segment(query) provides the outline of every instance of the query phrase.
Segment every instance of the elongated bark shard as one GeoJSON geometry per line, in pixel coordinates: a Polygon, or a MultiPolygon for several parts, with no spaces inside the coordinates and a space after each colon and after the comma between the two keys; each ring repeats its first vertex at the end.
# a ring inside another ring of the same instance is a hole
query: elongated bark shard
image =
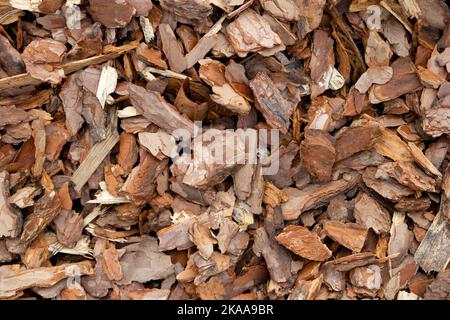
{"type": "Polygon", "coordinates": [[[133,84],[129,84],[128,89],[130,96],[130,100],[134,107],[145,117],[150,121],[163,129],[170,134],[172,134],[179,129],[185,130],[192,137],[194,134],[194,123],[188,119],[179,114],[175,107],[170,104],[159,94],[155,92],[148,91],[143,88],[133,84]]]}
{"type": "Polygon", "coordinates": [[[16,209],[9,204],[9,175],[5,170],[0,173],[0,238],[5,237],[9,237],[13,238],[19,235],[22,225],[22,214],[16,209]]]}
{"type": "Polygon", "coordinates": [[[434,219],[425,236],[416,251],[414,257],[415,260],[424,271],[428,272],[435,271],[440,272],[445,270],[450,258],[450,244],[448,240],[450,236],[448,217],[449,213],[448,201],[443,195],[441,198],[441,205],[438,213],[434,219]]]}
{"type": "Polygon", "coordinates": [[[309,231],[307,228],[299,226],[288,226],[275,238],[279,243],[298,255],[309,260],[320,261],[325,261],[331,257],[331,251],[321,242],[319,237],[315,234],[309,231]]]}
{"type": "Polygon", "coordinates": [[[281,93],[270,78],[266,73],[257,73],[254,79],[251,80],[249,85],[253,92],[257,103],[256,106],[262,113],[268,123],[274,128],[280,129],[281,133],[287,133],[290,123],[290,118],[294,110],[295,106],[288,102],[281,94],[281,93]]]}
{"type": "Polygon", "coordinates": [[[33,287],[42,287],[44,288],[49,287],[68,277],[88,275],[93,274],[93,270],[91,262],[86,260],[78,263],[69,263],[63,264],[53,267],[45,267],[27,270],[23,271],[13,272],[5,276],[2,276],[2,280],[0,284],[0,296],[24,290],[33,287]]]}

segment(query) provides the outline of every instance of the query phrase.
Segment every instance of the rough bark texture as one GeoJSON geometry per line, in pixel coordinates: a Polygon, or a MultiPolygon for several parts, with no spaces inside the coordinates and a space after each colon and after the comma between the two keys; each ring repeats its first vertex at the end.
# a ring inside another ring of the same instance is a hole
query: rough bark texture
{"type": "Polygon", "coordinates": [[[450,159],[448,155],[450,126],[450,8],[443,0],[69,0],[0,0],[0,299],[108,300],[364,300],[449,299],[450,159]]]}

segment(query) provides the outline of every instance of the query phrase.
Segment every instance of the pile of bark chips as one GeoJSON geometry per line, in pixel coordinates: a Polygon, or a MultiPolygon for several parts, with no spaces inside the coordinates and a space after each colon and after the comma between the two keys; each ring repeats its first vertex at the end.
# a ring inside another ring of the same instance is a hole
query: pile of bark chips
{"type": "Polygon", "coordinates": [[[292,300],[355,299],[448,299],[450,290],[450,175],[449,171],[450,93],[450,9],[442,0],[0,0],[0,299],[288,299],[292,300]],[[246,136],[270,137],[253,158],[247,157],[246,136]],[[220,149],[232,154],[231,161],[222,161],[220,149]],[[181,132],[195,137],[185,140],[181,132]]]}

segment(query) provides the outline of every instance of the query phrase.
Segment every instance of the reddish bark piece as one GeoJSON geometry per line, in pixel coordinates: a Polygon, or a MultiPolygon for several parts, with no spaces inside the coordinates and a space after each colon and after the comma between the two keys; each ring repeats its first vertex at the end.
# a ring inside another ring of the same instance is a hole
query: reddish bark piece
{"type": "Polygon", "coordinates": [[[162,48],[167,59],[169,63],[170,69],[176,72],[183,72],[187,67],[187,62],[185,57],[181,46],[178,42],[176,38],[174,33],[168,24],[161,24],[159,27],[159,32],[161,39],[163,47],[162,48]]]}
{"type": "Polygon", "coordinates": [[[250,52],[256,52],[266,48],[269,49],[281,44],[281,40],[277,34],[273,32],[266,20],[265,20],[252,9],[248,9],[238,16],[238,18],[227,26],[225,30],[225,33],[229,41],[234,48],[237,54],[241,57],[245,57],[250,52]]]}
{"type": "Polygon", "coordinates": [[[419,168],[415,164],[411,162],[399,161],[401,162],[389,162],[382,165],[379,168],[380,173],[385,172],[391,177],[397,180],[401,184],[406,186],[413,190],[420,191],[425,191],[436,192],[437,188],[435,179],[427,175],[419,168]]]}
{"type": "Polygon", "coordinates": [[[300,156],[304,167],[310,174],[314,178],[319,182],[326,182],[331,180],[332,168],[336,158],[335,140],[329,133],[318,130],[308,130],[305,135],[305,139],[302,143],[300,149],[300,156]]]}
{"type": "Polygon", "coordinates": [[[378,169],[374,167],[368,167],[365,171],[362,177],[364,182],[367,186],[375,191],[382,196],[390,200],[394,201],[398,201],[404,197],[412,195],[416,192],[413,190],[400,184],[394,179],[376,179],[375,175],[378,169]]]}
{"type": "Polygon", "coordinates": [[[27,70],[31,75],[34,78],[44,81],[49,81],[56,84],[60,83],[65,74],[64,75],[64,70],[57,65],[62,62],[67,49],[63,43],[50,39],[43,39],[39,40],[35,40],[27,46],[22,54],[22,57],[25,63],[27,70]]]}
{"type": "Polygon", "coordinates": [[[70,137],[68,132],[63,123],[55,122],[45,127],[45,132],[46,136],[45,153],[47,160],[54,161],[58,159],[62,150],[64,146],[68,141],[70,137]]]}
{"type": "Polygon", "coordinates": [[[336,161],[339,161],[359,152],[364,151],[371,149],[380,134],[379,128],[375,126],[362,126],[360,127],[352,127],[346,128],[337,136],[336,141],[336,161]]]}
{"type": "Polygon", "coordinates": [[[195,245],[191,240],[189,236],[189,231],[196,219],[187,219],[181,222],[162,229],[158,231],[157,235],[159,240],[159,250],[163,251],[176,249],[179,250],[185,250],[195,245]]]}
{"type": "Polygon", "coordinates": [[[83,106],[82,99],[82,93],[77,83],[79,78],[78,73],[69,77],[62,87],[60,94],[66,117],[65,123],[66,127],[69,132],[70,136],[74,136],[78,131],[81,127],[84,122],[84,120],[81,114],[83,106]]]}
{"type": "Polygon", "coordinates": [[[44,267],[21,271],[18,270],[14,271],[3,277],[0,287],[0,295],[4,295],[13,292],[19,292],[22,290],[33,287],[49,287],[64,279],[68,278],[70,275],[70,269],[77,268],[80,275],[88,275],[93,273],[92,263],[87,260],[76,263],[69,263],[63,264],[53,267],[44,267]]]}
{"type": "Polygon", "coordinates": [[[327,221],[329,220],[323,222],[323,229],[325,234],[340,244],[353,251],[359,253],[363,247],[367,237],[368,229],[353,223],[344,223],[336,221],[327,221]]]}
{"type": "Polygon", "coordinates": [[[290,0],[286,1],[274,0],[261,0],[261,4],[264,10],[268,12],[275,17],[284,20],[292,21],[299,20],[301,12],[298,4],[294,1],[290,0]]]}
{"type": "Polygon", "coordinates": [[[192,138],[194,131],[194,123],[188,119],[179,114],[175,107],[168,103],[162,96],[157,93],[152,91],[148,91],[143,88],[129,83],[128,89],[130,96],[130,100],[134,107],[146,118],[169,133],[173,133],[178,129],[184,129],[192,138]]]}
{"type": "Polygon", "coordinates": [[[39,199],[34,207],[33,213],[27,216],[24,221],[23,230],[19,240],[22,243],[27,244],[33,240],[60,214],[61,210],[61,204],[60,199],[56,192],[52,191],[39,199]]]}
{"type": "Polygon", "coordinates": [[[353,214],[358,224],[359,224],[367,228],[372,228],[377,234],[383,232],[388,232],[391,224],[391,217],[388,211],[379,203],[373,198],[364,192],[360,192],[356,198],[355,203],[354,213],[353,214]]]}
{"type": "Polygon", "coordinates": [[[116,28],[125,27],[131,20],[132,16],[136,13],[136,9],[130,2],[124,1],[115,0],[111,2],[107,0],[90,0],[90,11],[92,16],[94,20],[99,22],[105,26],[109,28],[116,28]]]}
{"type": "Polygon", "coordinates": [[[331,256],[331,251],[321,242],[319,237],[315,234],[311,232],[305,227],[291,225],[283,229],[283,231],[275,238],[279,243],[289,249],[289,250],[302,257],[309,260],[320,261],[324,261],[328,260],[331,256]]]}
{"type": "Polygon", "coordinates": [[[119,281],[123,278],[123,274],[121,265],[119,261],[119,255],[114,244],[113,243],[109,243],[109,247],[104,250],[103,253],[103,264],[105,272],[109,279],[109,280],[114,281],[119,281]]]}
{"type": "Polygon", "coordinates": [[[168,162],[167,160],[160,161],[144,150],[141,150],[140,155],[140,162],[138,166],[134,167],[121,189],[120,192],[130,197],[136,204],[148,202],[155,196],[156,190],[156,186],[154,182],[156,178],[165,168],[168,162]]]}
{"type": "Polygon", "coordinates": [[[132,169],[136,163],[138,159],[138,148],[135,136],[131,134],[125,132],[120,135],[119,146],[118,163],[123,169],[126,173],[130,173],[132,169]]]}
{"type": "Polygon", "coordinates": [[[309,185],[301,190],[294,188],[288,188],[284,190],[288,196],[288,201],[281,205],[282,212],[284,220],[292,220],[297,218],[304,211],[320,207],[327,203],[338,194],[345,192],[354,187],[359,182],[360,176],[356,174],[346,176],[340,180],[334,181],[324,184],[309,185]]]}
{"type": "Polygon", "coordinates": [[[399,58],[392,63],[391,67],[393,70],[393,76],[391,80],[384,84],[380,85],[375,85],[371,88],[369,96],[370,98],[370,102],[374,104],[394,99],[404,94],[415,91],[421,88],[422,86],[417,75],[414,64],[407,58],[399,58]]]}
{"type": "Polygon", "coordinates": [[[138,57],[147,63],[152,64],[158,67],[163,69],[167,69],[168,67],[166,63],[162,58],[161,55],[162,55],[161,51],[149,48],[146,46],[139,46],[136,51],[138,55],[138,57]]]}
{"type": "Polygon", "coordinates": [[[178,18],[182,21],[187,23],[196,25],[203,22],[212,12],[212,7],[209,1],[203,0],[162,0],[161,3],[162,8],[174,14],[178,18]]]}
{"type": "Polygon", "coordinates": [[[71,210],[63,209],[57,218],[55,218],[54,222],[56,226],[56,232],[58,241],[66,247],[72,249],[81,238],[83,229],[83,221],[81,215],[71,210]]]}
{"type": "Polygon", "coordinates": [[[323,12],[326,2],[325,0],[310,1],[306,0],[295,1],[300,10],[300,18],[298,22],[299,34],[299,38],[303,39],[306,34],[319,27],[320,23],[322,19],[323,12]]]}
{"type": "Polygon", "coordinates": [[[151,0],[126,0],[126,2],[133,6],[136,10],[136,16],[142,16],[146,17],[149,15],[149,11],[152,9],[153,5],[151,0]]]}
{"type": "Polygon", "coordinates": [[[313,83],[311,90],[311,97],[317,97],[329,88],[329,83],[333,74],[335,58],[333,48],[334,41],[329,37],[328,33],[322,30],[316,30],[314,33],[314,40],[310,66],[311,70],[311,79],[313,83]]]}

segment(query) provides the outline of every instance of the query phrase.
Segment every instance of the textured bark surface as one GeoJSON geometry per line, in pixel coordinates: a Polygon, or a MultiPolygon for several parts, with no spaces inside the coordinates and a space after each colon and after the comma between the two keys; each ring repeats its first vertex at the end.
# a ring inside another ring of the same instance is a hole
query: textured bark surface
{"type": "Polygon", "coordinates": [[[449,299],[450,139],[450,7],[443,0],[161,0],[0,0],[0,299],[111,300],[409,300],[449,299]]]}

